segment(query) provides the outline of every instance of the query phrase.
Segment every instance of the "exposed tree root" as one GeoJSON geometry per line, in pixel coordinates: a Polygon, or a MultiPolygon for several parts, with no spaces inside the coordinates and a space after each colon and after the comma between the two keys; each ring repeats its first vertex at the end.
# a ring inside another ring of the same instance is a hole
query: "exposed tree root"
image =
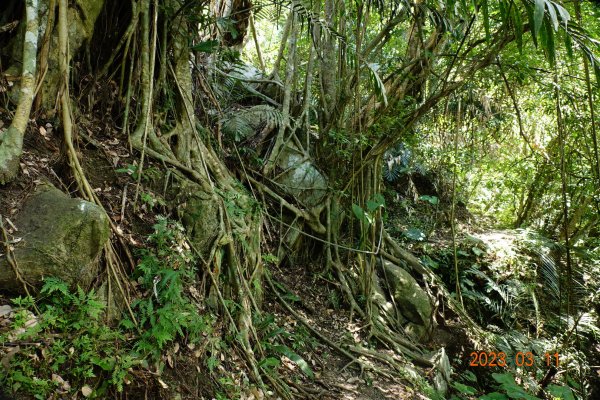
{"type": "MultiPolygon", "coordinates": [[[[22,285],[25,292],[28,296],[31,296],[29,288],[33,288],[32,285],[23,278],[16,259],[15,258],[8,239],[8,235],[3,223],[4,216],[0,215],[0,230],[2,234],[2,238],[5,249],[8,262],[10,264],[17,279],[22,285]]],[[[34,302],[34,306],[38,312],[37,307],[34,302]]]]}
{"type": "Polygon", "coordinates": [[[23,37],[23,51],[20,95],[18,104],[15,115],[10,126],[0,137],[0,184],[4,184],[14,179],[18,171],[20,158],[22,153],[23,139],[28,122],[32,104],[35,94],[35,85],[37,61],[38,35],[38,0],[26,0],[26,28],[23,37]]]}

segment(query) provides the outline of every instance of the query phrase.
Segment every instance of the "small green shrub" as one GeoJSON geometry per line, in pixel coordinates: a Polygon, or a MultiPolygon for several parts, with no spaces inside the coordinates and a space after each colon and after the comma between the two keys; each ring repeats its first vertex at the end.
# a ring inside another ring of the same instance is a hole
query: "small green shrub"
{"type": "Polygon", "coordinates": [[[17,307],[10,331],[0,336],[0,342],[10,342],[19,346],[7,369],[0,376],[0,385],[13,393],[20,392],[29,394],[40,399],[46,399],[50,393],[69,394],[76,392],[87,382],[93,380],[96,395],[103,396],[111,385],[121,391],[128,374],[128,369],[142,361],[138,358],[129,354],[127,350],[119,345],[125,340],[123,333],[104,324],[101,319],[105,306],[103,302],[99,301],[94,290],[86,294],[79,286],[75,292],[71,292],[65,282],[55,278],[46,278],[41,291],[37,306],[41,313],[35,317],[34,310],[35,301],[30,297],[13,299],[13,304],[17,307]]]}
{"type": "MultiPolygon", "coordinates": [[[[160,218],[154,227],[155,231],[149,238],[154,248],[140,250],[141,261],[134,274],[148,295],[133,302],[132,307],[142,328],[140,336],[133,348],[144,355],[149,355],[157,361],[163,348],[179,337],[193,343],[200,341],[201,334],[209,331],[212,321],[212,316],[199,315],[198,308],[186,293],[195,278],[194,257],[186,242],[181,225],[171,222],[164,218],[160,218]]],[[[127,329],[133,329],[134,323],[126,317],[121,324],[127,329]]]]}

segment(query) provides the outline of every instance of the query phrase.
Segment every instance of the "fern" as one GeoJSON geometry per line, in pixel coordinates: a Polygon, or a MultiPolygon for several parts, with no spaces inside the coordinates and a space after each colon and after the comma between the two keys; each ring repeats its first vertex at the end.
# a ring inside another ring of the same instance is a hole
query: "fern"
{"type": "Polygon", "coordinates": [[[412,152],[402,144],[400,144],[394,149],[387,152],[384,157],[383,168],[383,177],[389,182],[394,182],[403,174],[410,172],[410,164],[412,157],[412,152]]]}
{"type": "Polygon", "coordinates": [[[283,117],[281,112],[268,105],[258,105],[253,107],[228,112],[221,121],[222,129],[224,133],[237,142],[248,139],[256,134],[260,131],[270,131],[279,127],[283,122],[283,117]]]}

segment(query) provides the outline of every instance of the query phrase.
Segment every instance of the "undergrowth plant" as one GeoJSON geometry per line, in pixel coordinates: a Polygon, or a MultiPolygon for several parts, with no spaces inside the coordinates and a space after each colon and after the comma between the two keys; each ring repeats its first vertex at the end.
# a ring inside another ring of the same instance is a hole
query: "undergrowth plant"
{"type": "MultiPolygon", "coordinates": [[[[183,228],[179,224],[169,221],[165,218],[158,218],[158,222],[154,225],[155,232],[149,237],[149,241],[154,247],[140,250],[140,262],[134,274],[141,286],[145,291],[145,296],[134,301],[132,306],[141,327],[141,333],[133,349],[158,361],[162,350],[166,345],[179,338],[191,343],[199,342],[202,334],[210,331],[212,320],[210,315],[201,315],[198,307],[187,293],[195,278],[194,257],[185,238],[183,228]]],[[[120,324],[130,331],[135,326],[131,318],[126,318],[120,324]]]]}
{"type": "Polygon", "coordinates": [[[121,391],[129,378],[129,369],[142,363],[143,359],[127,350],[124,332],[106,325],[102,319],[106,304],[99,301],[94,289],[87,293],[79,287],[75,292],[71,291],[66,283],[56,278],[46,278],[37,301],[30,297],[19,297],[13,300],[15,308],[11,329],[0,336],[0,342],[13,347],[13,355],[0,373],[0,386],[12,393],[26,393],[38,399],[48,399],[51,393],[61,395],[74,394],[80,390],[94,392],[98,399],[108,395],[110,389],[121,391]],[[36,306],[41,314],[35,315],[36,306]]]}
{"type": "Polygon", "coordinates": [[[46,278],[38,297],[19,297],[13,300],[13,310],[9,329],[0,334],[0,342],[13,350],[3,360],[5,368],[0,370],[0,386],[9,392],[30,395],[37,399],[58,398],[71,398],[79,392],[90,398],[111,398],[133,380],[132,369],[146,369],[160,374],[165,364],[164,348],[177,340],[190,344],[196,343],[211,332],[214,321],[210,313],[199,313],[199,307],[188,293],[195,275],[194,260],[180,225],[159,218],[149,239],[149,247],[140,251],[140,262],[134,274],[143,292],[131,305],[137,324],[128,316],[112,326],[105,321],[106,305],[92,288],[88,293],[78,286],[73,292],[66,283],[56,278],[46,278]]]}

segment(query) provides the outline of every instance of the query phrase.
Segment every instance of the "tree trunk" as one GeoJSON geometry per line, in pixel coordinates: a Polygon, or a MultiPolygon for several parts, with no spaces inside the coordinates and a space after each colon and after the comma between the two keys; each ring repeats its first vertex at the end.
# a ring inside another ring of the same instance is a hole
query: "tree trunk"
{"type": "Polygon", "coordinates": [[[23,138],[29,120],[29,116],[35,93],[35,81],[37,62],[38,34],[38,5],[37,0],[28,0],[26,3],[26,28],[22,39],[23,43],[22,71],[21,75],[19,103],[13,120],[10,126],[0,137],[0,184],[4,184],[13,179],[17,175],[23,144],[23,138]]]}

